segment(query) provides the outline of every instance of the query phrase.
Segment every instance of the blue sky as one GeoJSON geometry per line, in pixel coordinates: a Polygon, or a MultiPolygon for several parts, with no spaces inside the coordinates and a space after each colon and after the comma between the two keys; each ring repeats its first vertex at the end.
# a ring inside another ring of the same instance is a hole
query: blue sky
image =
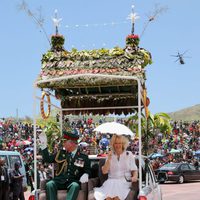
{"type": "MultiPolygon", "coordinates": [[[[200,44],[200,25],[199,21],[200,17],[200,1],[196,0],[156,0],[137,0],[133,1],[129,0],[64,0],[27,0],[26,2],[30,10],[37,15],[37,11],[40,7],[45,21],[43,26],[49,37],[56,32],[51,19],[54,15],[54,10],[58,9],[58,17],[63,19],[58,31],[66,37],[65,48],[70,51],[73,45],[76,49],[111,48],[117,45],[121,47],[125,47],[125,37],[131,32],[131,22],[126,20],[131,11],[131,5],[135,4],[135,10],[141,18],[135,22],[135,34],[141,34],[148,17],[154,10],[156,3],[161,7],[168,7],[167,11],[159,15],[155,20],[150,23],[141,39],[140,46],[150,51],[153,58],[153,64],[146,68],[148,95],[151,101],[149,108],[152,113],[176,111],[183,108],[195,105],[200,103],[200,94],[199,90],[200,86],[199,76],[200,72],[199,60],[200,44]],[[185,56],[189,56],[192,58],[185,58],[185,65],[174,62],[176,58],[169,56],[178,52],[182,53],[186,50],[188,50],[185,56]],[[89,24],[89,27],[74,26],[89,24]],[[111,25],[112,22],[119,24],[111,25]],[[66,28],[67,24],[70,28],[66,28]]],[[[33,19],[24,12],[19,10],[18,5],[22,2],[19,0],[0,0],[0,16],[1,22],[0,45],[1,43],[0,54],[1,59],[0,66],[1,73],[0,84],[1,97],[0,100],[0,117],[16,116],[16,110],[18,109],[19,117],[29,116],[33,116],[33,84],[37,77],[40,71],[40,61],[42,56],[50,47],[48,41],[33,19]]]]}

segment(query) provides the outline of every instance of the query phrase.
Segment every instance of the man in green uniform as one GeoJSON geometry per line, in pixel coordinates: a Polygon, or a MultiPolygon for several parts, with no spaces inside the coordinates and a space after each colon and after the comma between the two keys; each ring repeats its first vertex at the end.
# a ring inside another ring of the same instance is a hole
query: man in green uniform
{"type": "Polygon", "coordinates": [[[48,200],[57,200],[57,190],[61,190],[66,189],[67,191],[67,195],[66,200],[76,200],[80,189],[80,183],[87,182],[90,174],[90,161],[87,155],[81,153],[78,147],[78,142],[77,142],[79,138],[78,133],[76,129],[73,130],[63,131],[63,150],[58,151],[56,155],[53,155],[48,152],[46,135],[43,133],[39,136],[41,143],[42,155],[45,162],[52,163],[58,163],[58,169],[55,174],[55,177],[46,184],[46,192],[48,200]]]}

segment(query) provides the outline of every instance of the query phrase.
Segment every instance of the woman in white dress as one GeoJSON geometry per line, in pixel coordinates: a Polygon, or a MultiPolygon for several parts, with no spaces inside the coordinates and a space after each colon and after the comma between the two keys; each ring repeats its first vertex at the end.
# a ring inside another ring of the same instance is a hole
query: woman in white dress
{"type": "Polygon", "coordinates": [[[108,154],[107,160],[102,168],[102,172],[103,174],[107,174],[108,172],[108,178],[101,187],[97,188],[95,188],[94,196],[96,200],[105,200],[103,199],[110,200],[112,199],[117,200],[125,200],[130,190],[131,185],[133,182],[137,182],[138,173],[137,172],[137,167],[135,163],[135,158],[131,151],[126,151],[126,149],[128,145],[128,140],[125,136],[121,135],[113,135],[111,139],[110,146],[111,144],[111,150],[108,154]]]}

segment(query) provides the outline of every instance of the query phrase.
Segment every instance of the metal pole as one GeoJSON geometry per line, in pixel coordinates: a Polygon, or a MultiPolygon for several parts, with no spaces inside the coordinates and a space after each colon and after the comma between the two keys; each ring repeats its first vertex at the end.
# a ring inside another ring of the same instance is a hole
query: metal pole
{"type": "Polygon", "coordinates": [[[35,191],[35,199],[38,200],[37,189],[37,149],[36,144],[37,146],[36,139],[37,141],[36,128],[36,87],[34,87],[34,92],[33,96],[34,100],[33,105],[33,110],[34,126],[34,184],[35,182],[34,186],[35,188],[34,187],[35,191]]]}
{"type": "Polygon", "coordinates": [[[63,125],[63,112],[61,108],[60,113],[60,132],[62,135],[63,125]]]}
{"type": "Polygon", "coordinates": [[[141,83],[139,79],[138,81],[138,125],[139,141],[139,191],[141,191],[142,187],[142,141],[141,137],[142,139],[141,128],[141,83]]]}
{"type": "Polygon", "coordinates": [[[18,108],[16,110],[16,118],[18,124],[19,120],[18,109],[18,108]]]}

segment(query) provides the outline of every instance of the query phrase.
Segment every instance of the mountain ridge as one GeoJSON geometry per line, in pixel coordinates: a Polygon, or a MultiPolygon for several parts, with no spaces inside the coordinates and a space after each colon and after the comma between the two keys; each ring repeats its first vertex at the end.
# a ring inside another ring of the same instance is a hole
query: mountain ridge
{"type": "Polygon", "coordinates": [[[200,104],[196,104],[198,105],[194,105],[180,110],[173,112],[168,113],[169,116],[174,120],[181,121],[179,120],[186,121],[200,120],[200,104]]]}

